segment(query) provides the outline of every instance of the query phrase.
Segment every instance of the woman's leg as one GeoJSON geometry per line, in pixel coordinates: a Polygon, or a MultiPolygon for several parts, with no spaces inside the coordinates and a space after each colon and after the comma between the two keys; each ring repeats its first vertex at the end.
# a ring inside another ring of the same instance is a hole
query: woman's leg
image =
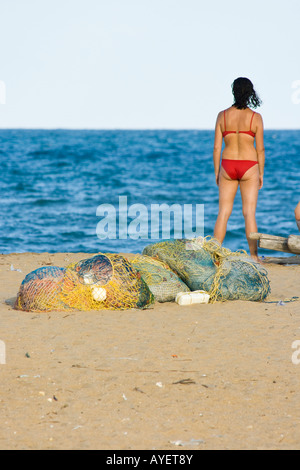
{"type": "Polygon", "coordinates": [[[227,174],[222,167],[220,171],[219,184],[219,211],[214,231],[214,237],[222,244],[226,234],[227,226],[228,221],[231,214],[235,197],[238,187],[239,182],[236,180],[232,180],[227,174]]]}
{"type": "Polygon", "coordinates": [[[240,187],[243,209],[243,213],[245,221],[245,227],[246,235],[248,242],[250,254],[255,260],[258,260],[257,251],[257,241],[248,239],[251,232],[257,232],[257,227],[256,220],[255,216],[258,196],[259,186],[259,175],[258,164],[246,171],[246,172],[240,181],[240,187]]]}

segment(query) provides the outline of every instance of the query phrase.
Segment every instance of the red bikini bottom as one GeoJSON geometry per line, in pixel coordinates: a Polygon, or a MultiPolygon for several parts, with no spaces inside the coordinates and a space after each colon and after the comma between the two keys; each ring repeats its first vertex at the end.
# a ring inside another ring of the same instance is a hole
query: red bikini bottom
{"type": "Polygon", "coordinates": [[[249,160],[240,160],[222,159],[222,165],[224,169],[228,175],[232,180],[240,180],[248,169],[259,163],[257,161],[249,160]]]}

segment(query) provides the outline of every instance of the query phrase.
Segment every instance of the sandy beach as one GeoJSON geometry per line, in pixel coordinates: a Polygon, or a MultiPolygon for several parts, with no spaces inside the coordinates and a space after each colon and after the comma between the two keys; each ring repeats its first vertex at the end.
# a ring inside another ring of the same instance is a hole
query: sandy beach
{"type": "Polygon", "coordinates": [[[52,264],[62,267],[70,263],[93,255],[81,253],[40,254],[26,253],[0,256],[0,339],[6,346],[6,364],[0,364],[0,449],[47,449],[166,450],[181,451],[198,449],[300,449],[300,395],[299,382],[300,366],[292,362],[292,343],[300,338],[300,301],[277,303],[299,295],[300,266],[267,265],[272,292],[267,301],[262,303],[239,301],[182,307],[174,303],[158,303],[146,310],[32,313],[13,310],[12,305],[25,274],[39,267],[52,264]]]}

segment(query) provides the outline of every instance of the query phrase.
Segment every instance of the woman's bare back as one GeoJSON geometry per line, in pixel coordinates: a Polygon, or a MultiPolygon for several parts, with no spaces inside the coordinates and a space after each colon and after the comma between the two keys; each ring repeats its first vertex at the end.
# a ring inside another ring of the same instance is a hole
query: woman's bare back
{"type": "Polygon", "coordinates": [[[242,109],[238,109],[232,106],[221,113],[220,120],[220,124],[222,133],[226,132],[224,136],[225,147],[223,153],[223,159],[236,159],[253,160],[257,161],[257,153],[254,144],[255,138],[261,121],[259,113],[254,113],[250,108],[242,109]]]}

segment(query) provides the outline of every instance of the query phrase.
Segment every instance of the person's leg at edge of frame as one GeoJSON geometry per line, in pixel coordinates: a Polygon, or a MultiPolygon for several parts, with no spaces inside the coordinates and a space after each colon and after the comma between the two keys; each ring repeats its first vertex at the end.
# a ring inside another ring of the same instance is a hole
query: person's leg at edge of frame
{"type": "Polygon", "coordinates": [[[299,201],[296,207],[294,213],[295,211],[295,216],[296,222],[299,230],[300,232],[300,201],[299,201]]]}

